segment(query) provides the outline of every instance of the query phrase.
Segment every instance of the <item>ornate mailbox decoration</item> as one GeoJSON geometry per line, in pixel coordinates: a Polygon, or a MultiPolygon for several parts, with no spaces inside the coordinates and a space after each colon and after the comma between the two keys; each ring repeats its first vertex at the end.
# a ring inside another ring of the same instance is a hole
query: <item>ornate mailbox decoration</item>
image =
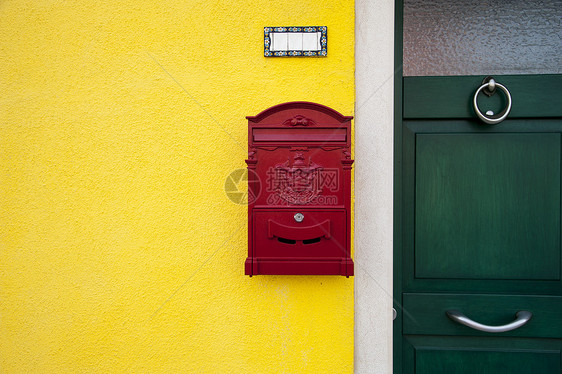
{"type": "Polygon", "coordinates": [[[345,116],[323,105],[307,102],[289,102],[272,107],[255,116],[248,116],[249,148],[247,163],[248,167],[248,194],[251,198],[248,207],[248,257],[245,264],[245,275],[272,274],[354,275],[354,268],[350,253],[351,170],[353,162],[350,151],[350,124],[353,117],[345,116]]]}

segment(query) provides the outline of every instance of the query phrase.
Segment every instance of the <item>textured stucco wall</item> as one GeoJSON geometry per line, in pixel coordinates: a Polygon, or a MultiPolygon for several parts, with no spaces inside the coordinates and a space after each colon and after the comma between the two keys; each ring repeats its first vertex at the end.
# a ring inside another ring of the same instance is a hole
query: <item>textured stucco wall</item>
{"type": "Polygon", "coordinates": [[[0,368],[1,373],[87,373],[126,372],[163,373],[351,373],[353,369],[353,278],[333,277],[243,276],[243,265],[246,254],[246,207],[230,203],[222,188],[229,172],[245,167],[247,123],[244,117],[284,101],[305,100],[328,105],[346,115],[354,115],[354,3],[350,0],[140,1],[6,1],[0,4],[0,368]],[[327,58],[264,59],[262,27],[273,25],[327,25],[329,41],[327,58]]]}

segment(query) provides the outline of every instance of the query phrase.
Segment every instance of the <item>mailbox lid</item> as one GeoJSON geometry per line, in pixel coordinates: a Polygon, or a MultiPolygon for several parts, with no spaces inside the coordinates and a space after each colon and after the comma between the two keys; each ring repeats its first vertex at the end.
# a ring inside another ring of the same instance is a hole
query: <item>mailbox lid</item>
{"type": "Polygon", "coordinates": [[[346,147],[350,147],[350,122],[353,117],[345,116],[330,108],[319,104],[308,102],[290,102],[271,107],[255,116],[248,116],[249,126],[249,147],[261,146],[308,145],[336,145],[346,147]]]}
{"type": "Polygon", "coordinates": [[[273,258],[324,258],[349,258],[349,251],[347,247],[346,234],[346,209],[320,210],[294,208],[281,210],[255,209],[253,214],[254,236],[254,256],[260,258],[268,257],[273,258]],[[295,216],[299,214],[303,216],[302,221],[298,222],[295,216]]]}

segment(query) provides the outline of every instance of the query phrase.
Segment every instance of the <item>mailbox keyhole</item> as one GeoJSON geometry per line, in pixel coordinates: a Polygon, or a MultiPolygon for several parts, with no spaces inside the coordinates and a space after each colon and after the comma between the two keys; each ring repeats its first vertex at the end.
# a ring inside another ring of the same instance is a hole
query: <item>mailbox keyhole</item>
{"type": "Polygon", "coordinates": [[[278,237],[278,241],[282,243],[289,244],[296,244],[296,240],[294,240],[278,237]]]}
{"type": "Polygon", "coordinates": [[[303,240],[303,244],[312,244],[320,242],[321,238],[322,237],[318,237],[318,238],[309,239],[305,240],[303,240]]]}

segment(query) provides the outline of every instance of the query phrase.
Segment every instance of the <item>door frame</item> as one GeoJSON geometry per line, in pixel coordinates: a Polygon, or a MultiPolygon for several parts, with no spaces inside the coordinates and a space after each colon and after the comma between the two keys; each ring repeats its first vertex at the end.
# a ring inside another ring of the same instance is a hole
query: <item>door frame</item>
{"type": "Polygon", "coordinates": [[[403,326],[402,293],[403,286],[402,281],[403,264],[401,258],[403,231],[403,198],[401,185],[403,181],[402,169],[402,155],[403,131],[402,127],[403,115],[403,0],[395,0],[395,12],[394,33],[395,37],[394,46],[394,65],[395,69],[394,82],[394,175],[394,192],[393,209],[394,213],[393,226],[393,282],[394,308],[397,312],[396,317],[393,323],[393,373],[403,373],[403,340],[402,338],[403,326]]]}
{"type": "Polygon", "coordinates": [[[356,100],[354,126],[354,203],[353,225],[355,229],[353,234],[355,271],[355,312],[354,365],[355,373],[392,373],[392,289],[393,223],[394,123],[394,31],[394,0],[355,0],[355,76],[356,100]]]}

